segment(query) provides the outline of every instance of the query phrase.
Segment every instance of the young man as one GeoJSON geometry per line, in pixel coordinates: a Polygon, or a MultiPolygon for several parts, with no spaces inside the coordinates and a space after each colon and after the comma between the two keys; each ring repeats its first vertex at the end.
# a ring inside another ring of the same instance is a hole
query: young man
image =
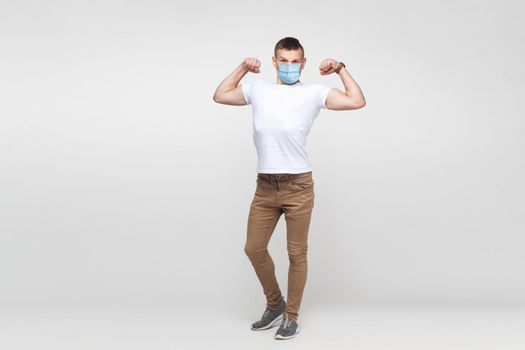
{"type": "Polygon", "coordinates": [[[360,88],[347,71],[343,63],[329,58],[322,61],[319,67],[320,75],[339,74],[346,92],[319,84],[304,84],[299,79],[306,62],[303,47],[296,38],[286,37],[276,43],[272,60],[276,73],[277,82],[268,82],[261,79],[238,85],[247,72],[260,73],[260,61],[255,58],[246,58],[217,88],[213,97],[214,102],[231,105],[252,105],[253,117],[253,137],[258,156],[257,183],[248,218],[245,251],[263,288],[266,299],[266,308],[261,318],[250,326],[254,330],[269,329],[279,321],[280,325],[275,335],[276,340],[293,338],[299,331],[298,321],[299,311],[307,274],[307,240],[314,199],[314,183],[306,149],[306,139],[311,126],[321,109],[350,110],[365,107],[365,100],[360,88]],[[287,245],[289,260],[287,303],[284,299],[276,279],[273,261],[267,250],[269,241],[279,219],[284,212],[287,229],[287,245]]]}

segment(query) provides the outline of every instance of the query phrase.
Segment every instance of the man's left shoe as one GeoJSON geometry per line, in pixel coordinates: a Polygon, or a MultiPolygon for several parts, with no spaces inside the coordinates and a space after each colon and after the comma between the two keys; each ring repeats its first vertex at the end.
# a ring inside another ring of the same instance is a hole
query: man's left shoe
{"type": "Polygon", "coordinates": [[[289,339],[295,337],[296,334],[300,331],[298,323],[294,320],[289,318],[285,313],[281,322],[280,326],[276,332],[275,337],[275,339],[289,339]]]}

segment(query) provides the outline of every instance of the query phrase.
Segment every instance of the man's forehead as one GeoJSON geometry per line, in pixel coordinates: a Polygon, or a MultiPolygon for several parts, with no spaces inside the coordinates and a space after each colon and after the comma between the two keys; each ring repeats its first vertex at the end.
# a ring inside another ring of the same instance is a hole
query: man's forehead
{"type": "Polygon", "coordinates": [[[296,60],[300,60],[303,58],[300,50],[296,50],[298,51],[279,52],[277,55],[277,59],[296,60]]]}

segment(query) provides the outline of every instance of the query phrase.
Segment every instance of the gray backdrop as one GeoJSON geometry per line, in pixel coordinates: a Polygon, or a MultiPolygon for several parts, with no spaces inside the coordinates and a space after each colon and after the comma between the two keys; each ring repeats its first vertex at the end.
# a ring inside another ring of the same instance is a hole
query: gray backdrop
{"type": "MultiPolygon", "coordinates": [[[[518,1],[315,1],[260,2],[162,1],[4,1],[0,2],[0,294],[1,303],[152,301],[183,303],[264,303],[262,290],[243,250],[249,206],[255,189],[256,154],[252,139],[251,106],[225,106],[211,101],[216,87],[246,57],[258,57],[262,63],[260,75],[248,74],[244,81],[277,79],[271,61],[274,44],[284,36],[296,36],[305,48],[307,62],[301,80],[344,89],[337,76],[320,77],[317,67],[325,57],[343,61],[366,95],[367,107],[356,111],[321,111],[309,135],[308,148],[314,175],[316,198],[309,239],[309,274],[303,303],[377,302],[525,303],[525,233],[524,46],[523,4],[518,1]]],[[[269,247],[284,291],[288,264],[283,216],[269,247]]]]}

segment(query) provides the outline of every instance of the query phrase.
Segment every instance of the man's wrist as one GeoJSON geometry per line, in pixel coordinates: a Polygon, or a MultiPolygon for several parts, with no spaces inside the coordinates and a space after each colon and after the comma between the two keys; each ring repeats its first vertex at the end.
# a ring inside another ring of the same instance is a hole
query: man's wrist
{"type": "Polygon", "coordinates": [[[338,74],[340,74],[341,70],[345,68],[345,64],[343,62],[339,61],[339,64],[335,71],[338,74]]]}

